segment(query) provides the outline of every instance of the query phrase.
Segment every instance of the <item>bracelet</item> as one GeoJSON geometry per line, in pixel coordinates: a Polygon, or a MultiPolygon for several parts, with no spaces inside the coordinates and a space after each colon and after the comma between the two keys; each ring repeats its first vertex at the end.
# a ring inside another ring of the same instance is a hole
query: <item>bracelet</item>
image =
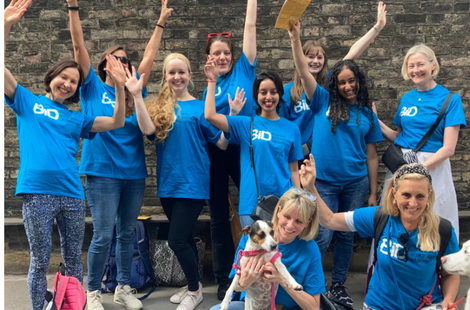
{"type": "Polygon", "coordinates": [[[211,83],[215,83],[218,81],[216,80],[212,80],[206,79],[207,82],[211,83]]]}
{"type": "Polygon", "coordinates": [[[79,7],[77,6],[72,6],[74,7],[68,6],[68,8],[67,6],[68,10],[78,11],[79,9],[79,7]]]}
{"type": "Polygon", "coordinates": [[[373,29],[379,33],[380,33],[380,30],[379,30],[374,26],[373,25],[373,29]]]}
{"type": "Polygon", "coordinates": [[[162,26],[164,25],[156,24],[156,26],[161,28],[163,29],[166,27],[162,26]]]}

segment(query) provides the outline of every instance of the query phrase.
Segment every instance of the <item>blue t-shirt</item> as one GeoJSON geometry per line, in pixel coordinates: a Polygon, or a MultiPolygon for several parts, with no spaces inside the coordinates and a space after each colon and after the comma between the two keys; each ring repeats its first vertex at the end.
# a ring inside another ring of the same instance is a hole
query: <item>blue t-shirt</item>
{"type": "MultiPolygon", "coordinates": [[[[423,95],[424,92],[419,92],[415,89],[405,94],[402,98],[394,119],[393,123],[397,126],[403,130],[398,136],[394,143],[404,148],[413,149],[432,126],[436,120],[447,96],[450,91],[438,84],[435,87],[423,95]]],[[[444,128],[458,125],[462,128],[466,126],[465,116],[461,98],[458,94],[454,93],[443,117],[436,129],[420,150],[426,152],[436,152],[443,146],[444,134],[444,128]]]]}
{"type": "MultiPolygon", "coordinates": [[[[239,60],[235,64],[231,73],[218,77],[216,85],[216,108],[217,112],[229,116],[230,110],[228,99],[228,95],[229,93],[234,100],[237,88],[244,89],[246,101],[244,106],[238,115],[250,116],[253,117],[255,113],[256,104],[253,97],[253,85],[256,78],[256,59],[253,65],[250,63],[243,52],[239,60]]],[[[202,100],[205,101],[206,97],[207,87],[204,91],[202,100]]]]}
{"type": "Polygon", "coordinates": [[[208,146],[207,141],[216,144],[219,139],[221,132],[207,121],[204,116],[204,102],[196,99],[187,101],[178,101],[180,109],[175,107],[176,120],[173,128],[169,133],[164,143],[158,143],[156,147],[157,153],[157,183],[158,189],[157,196],[163,198],[176,198],[209,199],[210,165],[208,146]]]}
{"type": "Polygon", "coordinates": [[[301,140],[302,144],[310,142],[312,138],[312,134],[314,125],[314,116],[310,109],[309,105],[307,103],[307,99],[304,91],[301,95],[301,100],[294,104],[292,102],[291,98],[292,88],[295,82],[292,82],[284,86],[284,93],[283,98],[284,102],[279,108],[278,115],[287,119],[291,121],[296,124],[299,128],[301,133],[301,140]]]}
{"type": "Polygon", "coordinates": [[[357,121],[358,104],[351,105],[349,111],[350,114],[348,124],[341,120],[337,125],[335,133],[331,131],[332,120],[328,119],[329,107],[329,93],[319,85],[316,90],[309,105],[311,110],[315,116],[315,125],[313,129],[312,142],[312,148],[311,152],[314,156],[317,170],[317,178],[335,185],[341,186],[368,175],[366,148],[367,144],[383,141],[383,137],[377,116],[367,108],[362,109],[360,115],[360,125],[357,121]],[[373,124],[370,119],[370,112],[373,116],[373,124]]]}
{"type": "MultiPolygon", "coordinates": [[[[308,241],[297,239],[288,244],[278,244],[278,249],[282,254],[281,261],[286,267],[289,272],[296,281],[303,286],[303,290],[310,295],[317,295],[325,292],[325,280],[323,271],[320,251],[317,244],[314,240],[308,241]]],[[[298,305],[280,285],[276,295],[276,304],[284,305],[286,307],[293,307],[298,305]]],[[[236,253],[245,247],[249,236],[243,235],[240,240],[236,253]]],[[[233,268],[229,277],[233,278],[235,274],[235,270],[233,268]]],[[[242,292],[242,297],[244,300],[245,292],[242,292]]],[[[238,259],[236,254],[234,262],[238,259]]]]}
{"type": "MultiPolygon", "coordinates": [[[[125,126],[111,131],[101,132],[92,140],[85,140],[82,147],[82,152],[80,166],[80,174],[103,177],[121,179],[141,179],[147,177],[147,173],[144,150],[143,135],[138,125],[136,111],[125,119],[125,126]]],[[[93,70],[91,66],[85,83],[80,87],[81,105],[82,111],[88,115],[95,116],[113,116],[115,103],[115,88],[103,83],[93,70]]],[[[147,90],[143,90],[144,98],[147,90]]]]}
{"type": "Polygon", "coordinates": [[[96,133],[90,133],[95,117],[68,110],[65,105],[54,101],[42,95],[36,96],[18,83],[16,93],[13,101],[5,95],[5,103],[12,108],[17,116],[17,128],[19,141],[20,161],[20,167],[17,180],[16,195],[31,194],[46,194],[71,197],[84,200],[83,187],[79,176],[77,162],[75,157],[78,151],[80,138],[92,139],[96,133]]]}
{"type": "MultiPolygon", "coordinates": [[[[397,259],[397,252],[403,246],[397,241],[399,234],[407,233],[399,217],[390,216],[378,244],[377,255],[374,272],[370,281],[369,288],[365,301],[368,306],[376,310],[401,309],[401,297],[406,309],[416,309],[420,304],[420,298],[428,293],[436,282],[437,277],[436,268],[436,262],[438,251],[432,252],[425,252],[416,247],[418,235],[418,229],[409,232],[408,253],[408,262],[397,259]],[[394,273],[398,284],[398,291],[394,280],[394,273]],[[389,250],[388,244],[392,245],[389,250]]],[[[367,207],[354,210],[353,219],[355,228],[361,237],[374,237],[374,217],[377,207],[367,207]]],[[[459,251],[458,240],[452,227],[452,235],[444,255],[455,253],[459,251]]],[[[437,284],[432,294],[434,303],[442,302],[442,295],[437,284]]]]}
{"type": "MultiPolygon", "coordinates": [[[[291,172],[289,168],[289,163],[300,160],[303,156],[299,130],[297,126],[284,118],[274,121],[259,116],[255,116],[253,126],[253,142],[254,161],[257,174],[258,184],[261,197],[268,195],[275,195],[280,198],[293,184],[291,172]]],[[[245,116],[227,116],[227,120],[229,124],[230,134],[225,134],[231,144],[239,144],[241,149],[240,156],[241,174],[240,191],[239,214],[243,215],[251,214],[258,201],[256,185],[254,174],[250,159],[250,128],[252,118],[245,116]]]]}

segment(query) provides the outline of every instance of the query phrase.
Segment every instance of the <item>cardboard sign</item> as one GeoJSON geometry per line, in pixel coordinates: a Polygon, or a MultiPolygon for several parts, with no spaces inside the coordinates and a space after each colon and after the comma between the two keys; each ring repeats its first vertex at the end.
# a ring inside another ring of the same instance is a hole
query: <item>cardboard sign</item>
{"type": "Polygon", "coordinates": [[[275,28],[288,29],[289,27],[289,22],[292,21],[295,23],[297,22],[305,11],[309,4],[310,4],[311,0],[286,0],[280,12],[276,23],[275,28]]]}

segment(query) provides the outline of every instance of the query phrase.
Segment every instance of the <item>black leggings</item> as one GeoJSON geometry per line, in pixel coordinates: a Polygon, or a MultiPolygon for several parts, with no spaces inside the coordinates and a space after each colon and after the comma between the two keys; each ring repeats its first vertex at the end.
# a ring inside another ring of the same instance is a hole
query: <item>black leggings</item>
{"type": "Polygon", "coordinates": [[[188,287],[189,291],[197,291],[199,288],[198,255],[196,244],[192,232],[204,205],[205,199],[169,198],[160,198],[161,203],[165,213],[170,221],[170,225],[168,237],[168,242],[169,246],[174,252],[182,268],[188,282],[188,287]]]}

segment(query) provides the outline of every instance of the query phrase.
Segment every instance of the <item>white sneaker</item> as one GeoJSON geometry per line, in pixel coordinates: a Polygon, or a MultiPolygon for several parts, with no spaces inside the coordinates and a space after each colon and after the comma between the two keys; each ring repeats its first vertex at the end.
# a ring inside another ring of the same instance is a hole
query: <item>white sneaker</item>
{"type": "Polygon", "coordinates": [[[197,292],[188,291],[186,295],[183,299],[180,304],[176,309],[177,310],[194,310],[203,300],[202,290],[200,286],[200,288],[197,292]]]}
{"type": "Polygon", "coordinates": [[[114,293],[114,302],[121,305],[125,307],[129,310],[138,310],[143,309],[143,303],[133,295],[136,293],[136,290],[131,288],[129,285],[123,285],[125,286],[118,285],[114,293]]]}
{"type": "MultiPolygon", "coordinates": [[[[170,302],[176,304],[180,304],[188,292],[188,287],[187,285],[185,286],[180,288],[177,293],[176,293],[170,297],[170,302]]],[[[202,285],[199,281],[199,290],[203,289],[202,288],[202,285]]]]}
{"type": "Polygon", "coordinates": [[[101,292],[100,290],[97,290],[93,291],[87,291],[87,309],[90,310],[104,310],[104,308],[102,305],[102,299],[101,292]]]}

